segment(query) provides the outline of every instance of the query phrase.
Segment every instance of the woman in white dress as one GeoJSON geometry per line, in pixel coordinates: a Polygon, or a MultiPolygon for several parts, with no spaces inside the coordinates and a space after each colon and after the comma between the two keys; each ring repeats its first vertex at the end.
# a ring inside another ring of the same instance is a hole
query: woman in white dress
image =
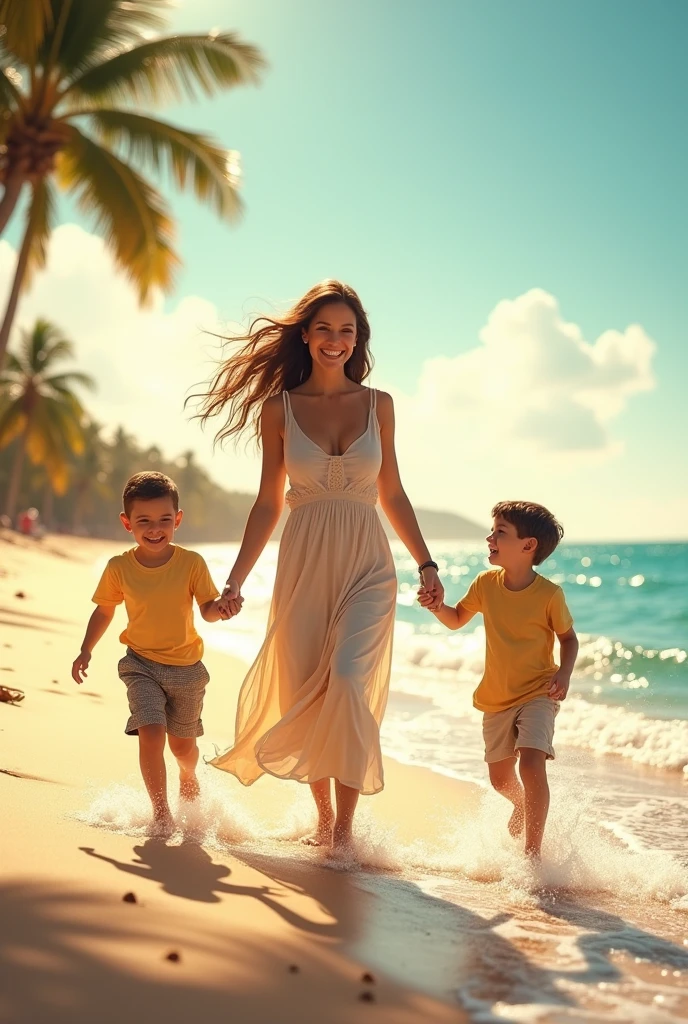
{"type": "Polygon", "coordinates": [[[251,421],[262,443],[263,463],[259,494],[248,519],[241,547],[223,593],[227,612],[235,612],[242,602],[241,588],[272,533],[283,509],[287,474],[289,517],[281,540],[274,591],[265,641],[243,684],[239,698],[234,744],[210,763],[250,785],[264,773],[309,784],[319,813],[313,843],[341,847],[349,845],[358,795],[378,793],[384,786],[379,731],[388,693],[397,584],[392,556],[376,508],[378,498],[392,525],[418,565],[423,584],[438,606],[444,591],[399,477],[394,444],[394,411],[391,397],[362,385],[371,368],[368,319],[357,295],[350,287],[330,279],[311,289],[286,315],[254,321],[240,351],[226,360],[204,396],[202,418],[224,413],[226,420],[217,437],[236,437],[251,421]],[[337,807],[331,804],[332,779],[337,807]]]}

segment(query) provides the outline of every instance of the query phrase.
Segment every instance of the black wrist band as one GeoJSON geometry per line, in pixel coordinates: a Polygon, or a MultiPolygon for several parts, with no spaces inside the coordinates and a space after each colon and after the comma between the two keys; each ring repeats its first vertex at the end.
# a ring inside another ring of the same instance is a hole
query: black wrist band
{"type": "Polygon", "coordinates": [[[419,575],[422,575],[423,570],[427,568],[434,568],[437,572],[439,568],[436,562],[432,560],[428,560],[418,567],[418,571],[419,575]]]}

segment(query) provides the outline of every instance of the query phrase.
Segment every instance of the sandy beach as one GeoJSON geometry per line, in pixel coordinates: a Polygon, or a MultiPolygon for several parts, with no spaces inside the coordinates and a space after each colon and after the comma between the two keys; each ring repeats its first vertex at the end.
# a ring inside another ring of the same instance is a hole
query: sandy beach
{"type": "MultiPolygon", "coordinates": [[[[124,546],[56,536],[35,542],[7,534],[0,542],[0,683],[25,691],[19,705],[0,704],[0,791],[4,815],[0,852],[0,1020],[13,1024],[167,1019],[172,1022],[204,1017],[251,1022],[439,1021],[582,1020],[674,1021],[688,1018],[688,915],[680,902],[682,878],[667,862],[596,840],[587,848],[592,867],[581,875],[577,849],[543,882],[522,877],[523,864],[502,833],[503,809],[476,786],[387,759],[385,792],[362,805],[358,864],[334,864],[297,842],[312,821],[306,788],[265,778],[249,791],[210,767],[201,771],[202,801],[180,818],[180,829],[168,843],[146,837],[147,807],[136,764],[136,742],[123,734],[127,703],[115,669],[121,651],[115,627],[97,648],[86,685],[77,688],[68,674],[83,632],[99,562],[124,546]],[[498,853],[488,859],[482,836],[492,830],[498,853]]],[[[213,754],[212,740],[229,733],[244,664],[210,649],[205,659],[212,677],[204,712],[203,755],[213,754]]]]}
{"type": "MultiPolygon", "coordinates": [[[[398,922],[347,872],[286,859],[280,868],[270,857],[223,855],[188,838],[169,843],[93,828],[79,819],[91,804],[91,794],[107,792],[116,810],[118,783],[136,785],[136,744],[121,732],[126,708],[115,669],[119,648],[116,629],[101,643],[87,683],[80,690],[70,679],[69,668],[79,644],[92,587],[92,563],[107,546],[68,539],[47,539],[41,546],[12,537],[14,544],[3,543],[0,603],[2,683],[24,690],[26,697],[18,706],[2,705],[0,783],[4,813],[0,859],[2,866],[0,1019],[10,1022],[144,1021],[154,1015],[172,1022],[204,1017],[250,1021],[349,1021],[369,1012],[387,1022],[464,1020],[449,996],[400,981],[415,937],[399,935],[398,922]],[[126,892],[134,892],[137,904],[122,902],[126,892]],[[385,945],[385,957],[373,956],[374,948],[385,945]],[[374,983],[361,981],[367,971],[374,975],[374,983]],[[168,953],[179,953],[179,961],[166,960],[168,953]],[[358,1000],[370,993],[376,1004],[358,1000]]],[[[244,666],[212,651],[206,658],[214,683],[205,716],[230,715],[244,666]]],[[[280,818],[285,786],[265,779],[251,795],[265,821],[280,818]]],[[[422,789],[415,771],[390,764],[392,778],[399,772],[399,783],[388,790],[417,803],[422,789]]],[[[449,781],[437,794],[449,804],[456,788],[449,781]]],[[[385,814],[394,820],[397,810],[385,796],[385,814]]],[[[227,777],[216,782],[231,802],[227,777]]]]}

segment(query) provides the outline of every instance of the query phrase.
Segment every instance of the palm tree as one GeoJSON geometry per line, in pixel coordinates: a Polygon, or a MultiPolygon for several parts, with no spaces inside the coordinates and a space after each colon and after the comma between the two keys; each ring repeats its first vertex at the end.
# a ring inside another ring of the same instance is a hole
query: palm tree
{"type": "Polygon", "coordinates": [[[109,468],[107,447],[101,437],[101,427],[93,422],[88,422],[83,429],[83,450],[71,467],[70,476],[70,491],[73,496],[72,521],[72,529],[77,533],[83,525],[84,514],[92,509],[95,497],[109,499],[114,496],[109,480],[109,468]]]}
{"type": "Polygon", "coordinates": [[[18,354],[8,353],[5,369],[0,378],[0,449],[15,441],[16,449],[5,501],[5,514],[14,519],[26,455],[32,463],[45,468],[55,493],[64,493],[68,482],[70,453],[77,454],[83,450],[83,432],[84,410],[73,388],[77,386],[92,388],[94,383],[91,377],[83,373],[63,371],[57,364],[73,356],[73,344],[63,336],[58,328],[44,320],[38,320],[31,331],[23,331],[18,354]]]}
{"type": "Polygon", "coordinates": [[[5,188],[0,204],[0,234],[4,229],[26,185],[29,191],[25,228],[5,317],[0,330],[0,367],[4,356],[19,296],[32,271],[45,264],[47,243],[55,220],[56,185],[76,196],[80,210],[93,218],[115,260],[133,282],[143,303],[154,286],[169,290],[180,259],[173,246],[174,224],[167,202],[140,171],[168,174],[179,187],[191,187],[199,199],[211,204],[223,218],[232,219],[240,214],[238,156],[204,135],[155,118],[140,108],[203,94],[257,80],[265,62],[257,49],[230,33],[165,36],[151,35],[162,28],[167,0],[0,0],[0,182],[5,188]]]}

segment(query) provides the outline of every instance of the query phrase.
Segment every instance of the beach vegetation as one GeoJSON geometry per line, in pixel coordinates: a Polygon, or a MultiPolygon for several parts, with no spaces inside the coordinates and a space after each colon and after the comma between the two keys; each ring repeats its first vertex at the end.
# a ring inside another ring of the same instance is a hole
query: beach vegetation
{"type": "Polygon", "coordinates": [[[26,459],[35,466],[41,466],[54,494],[65,494],[70,476],[70,459],[84,452],[85,411],[79,393],[80,389],[95,387],[93,379],[83,372],[64,369],[62,364],[74,357],[73,345],[54,324],[40,318],[30,330],[22,331],[17,351],[8,353],[5,365],[0,377],[0,450],[12,445],[12,463],[6,487],[3,512],[11,519],[15,516],[26,459]]]}
{"type": "Polygon", "coordinates": [[[202,132],[189,130],[153,116],[151,112],[167,102],[211,96],[221,90],[258,81],[265,62],[260,52],[234,33],[215,31],[182,35],[164,35],[166,0],[0,0],[0,234],[4,231],[19,203],[24,209],[24,226],[12,285],[0,331],[0,362],[2,366],[20,294],[35,271],[45,265],[48,240],[57,218],[57,194],[60,189],[75,199],[77,206],[101,234],[116,263],[132,282],[143,304],[155,289],[171,291],[180,258],[174,246],[175,224],[168,201],[147,176],[152,173],[161,183],[191,189],[199,200],[230,222],[241,212],[239,155],[202,132]]]}

